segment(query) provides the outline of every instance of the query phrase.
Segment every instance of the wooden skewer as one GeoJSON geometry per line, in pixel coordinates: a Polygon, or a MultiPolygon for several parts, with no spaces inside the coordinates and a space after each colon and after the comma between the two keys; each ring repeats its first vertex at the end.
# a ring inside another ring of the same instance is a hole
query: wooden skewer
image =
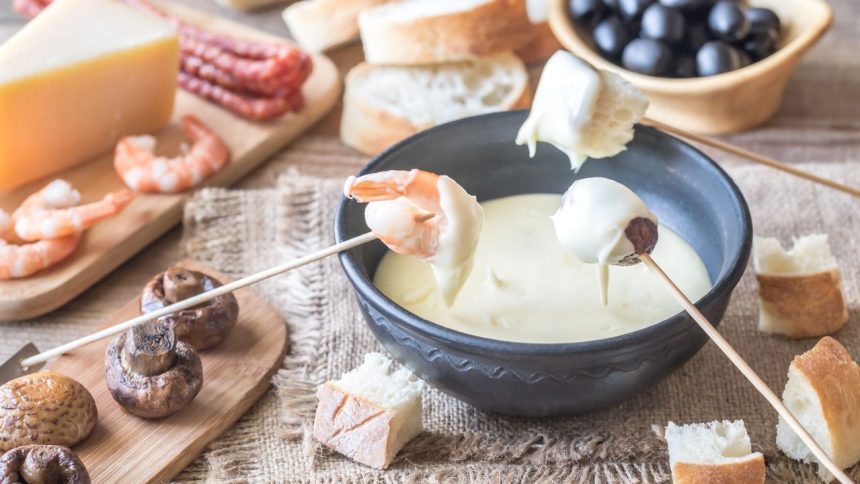
{"type": "Polygon", "coordinates": [[[814,455],[842,484],[853,484],[852,480],[836,465],[794,416],[781,400],[767,385],[742,357],[674,283],[647,253],[639,256],[644,264],[660,278],[667,286],[675,298],[708,336],[750,382],[795,432],[814,455]]]}
{"type": "Polygon", "coordinates": [[[144,314],[134,318],[25,359],[21,360],[20,364],[23,369],[36,365],[85,345],[117,334],[137,325],[153,320],[165,315],[192,307],[216,297],[239,289],[303,266],[327,257],[368,243],[377,239],[376,235],[371,232],[331,246],[314,253],[237,280],[206,292],[201,293],[192,297],[175,303],[153,312],[144,314]]]}
{"type": "Polygon", "coordinates": [[[728,143],[715,139],[698,135],[648,118],[643,118],[642,123],[674,134],[729,153],[782,171],[851,195],[860,198],[860,190],[796,168],[776,160],[728,143]]]}

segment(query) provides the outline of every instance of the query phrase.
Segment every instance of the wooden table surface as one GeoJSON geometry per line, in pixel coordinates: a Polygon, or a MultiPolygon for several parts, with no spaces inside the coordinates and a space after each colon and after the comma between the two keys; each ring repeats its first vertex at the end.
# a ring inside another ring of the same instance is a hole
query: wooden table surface
{"type": "MultiPolygon", "coordinates": [[[[830,32],[807,56],[792,78],[781,112],[769,125],[753,131],[726,137],[731,141],[786,162],[827,162],[857,160],[860,156],[860,5],[857,0],[832,0],[836,20],[830,32]]],[[[67,306],[35,321],[0,323],[0,361],[6,360],[17,348],[3,342],[36,339],[47,330],[75,336],[82,324],[95,329],[102,320],[134,297],[148,278],[182,257],[179,246],[181,228],[176,228],[67,306]]],[[[239,186],[259,186],[274,183],[274,173],[293,166],[308,174],[343,176],[354,173],[367,159],[340,144],[338,139],[339,107],[296,143],[289,147],[272,163],[259,169],[239,186]]],[[[179,0],[186,4],[230,17],[273,33],[286,36],[287,31],[280,17],[281,5],[250,13],[238,13],[222,8],[210,0],[179,0]]],[[[0,43],[11,35],[26,22],[11,10],[12,0],[0,0],[0,43]]],[[[343,74],[361,58],[360,47],[353,45],[329,54],[343,74]]],[[[722,163],[741,163],[722,153],[705,150],[722,163]]]]}

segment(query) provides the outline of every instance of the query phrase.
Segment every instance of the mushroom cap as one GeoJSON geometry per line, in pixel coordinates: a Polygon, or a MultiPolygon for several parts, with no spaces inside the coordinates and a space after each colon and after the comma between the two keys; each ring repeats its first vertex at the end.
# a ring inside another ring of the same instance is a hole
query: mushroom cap
{"type": "Polygon", "coordinates": [[[113,340],[107,350],[105,364],[105,375],[106,383],[114,400],[131,413],[142,418],[161,418],[175,413],[189,404],[197,395],[202,387],[203,379],[202,363],[196,351],[188,344],[176,341],[174,362],[170,368],[163,372],[149,376],[137,373],[128,366],[123,357],[125,342],[130,333],[123,333],[113,340]]]}
{"type": "Polygon", "coordinates": [[[19,446],[33,444],[44,444],[73,446],[86,438],[94,428],[97,420],[97,407],[91,394],[84,386],[71,378],[51,371],[43,371],[13,379],[0,387],[0,451],[6,451],[19,446]]]}
{"type": "MultiPolygon", "coordinates": [[[[162,317],[156,320],[169,325],[174,329],[177,338],[200,351],[216,346],[223,341],[238,321],[239,308],[238,301],[231,292],[217,297],[198,306],[177,312],[162,317]]],[[[174,267],[153,277],[142,291],[140,309],[142,313],[152,312],[176,302],[167,297],[164,278],[174,271],[182,271],[195,277],[199,283],[199,290],[182,295],[185,297],[214,289],[222,285],[220,281],[200,272],[188,270],[181,267],[174,267]]]]}
{"type": "Polygon", "coordinates": [[[29,445],[15,448],[0,456],[0,484],[24,482],[31,484],[51,484],[55,483],[68,484],[90,484],[91,481],[87,470],[76,454],[66,447],[50,445],[29,445]]]}

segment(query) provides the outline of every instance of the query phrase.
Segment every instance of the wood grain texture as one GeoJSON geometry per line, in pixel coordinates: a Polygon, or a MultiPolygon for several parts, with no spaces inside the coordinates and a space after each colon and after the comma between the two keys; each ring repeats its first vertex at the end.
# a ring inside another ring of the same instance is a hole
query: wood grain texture
{"type": "MultiPolygon", "coordinates": [[[[0,282],[0,320],[18,320],[42,315],[68,302],[160,236],[180,221],[185,195],[139,194],[133,202],[119,215],[98,225],[85,233],[80,247],[70,258],[57,266],[25,279],[0,282]]],[[[321,119],[335,105],[340,89],[340,81],[336,67],[324,56],[314,55],[314,71],[303,87],[307,106],[299,113],[292,113],[267,123],[249,122],[196,96],[179,89],[172,123],[158,134],[159,150],[168,153],[177,153],[183,140],[178,125],[179,116],[194,113],[222,137],[231,150],[231,161],[225,168],[206,181],[206,185],[225,186],[233,184],[321,119]]],[[[124,186],[113,170],[111,152],[90,162],[0,195],[0,207],[10,213],[27,196],[57,177],[66,179],[82,193],[85,202],[101,198],[106,193],[120,189],[124,186]]],[[[169,10],[183,19],[211,30],[222,31],[241,38],[252,38],[280,42],[285,40],[231,22],[200,13],[186,7],[171,5],[169,10]]]]}
{"type": "MultiPolygon", "coordinates": [[[[86,466],[94,482],[160,482],[169,480],[200,454],[207,444],[228,428],[256,402],[268,389],[271,377],[282,363],[287,347],[286,325],[274,309],[246,288],[235,293],[240,305],[239,320],[227,339],[220,345],[201,353],[204,372],[204,382],[200,393],[190,405],[176,414],[163,419],[147,420],[130,415],[112,399],[104,380],[104,363],[105,351],[111,339],[92,344],[61,357],[47,365],[49,369],[74,377],[92,393],[98,407],[99,419],[95,430],[85,441],[74,448],[86,466]]],[[[135,297],[101,327],[108,326],[139,314],[139,300],[135,297]]],[[[228,281],[227,277],[197,263],[183,260],[185,267],[203,272],[224,282],[228,281]]]]}

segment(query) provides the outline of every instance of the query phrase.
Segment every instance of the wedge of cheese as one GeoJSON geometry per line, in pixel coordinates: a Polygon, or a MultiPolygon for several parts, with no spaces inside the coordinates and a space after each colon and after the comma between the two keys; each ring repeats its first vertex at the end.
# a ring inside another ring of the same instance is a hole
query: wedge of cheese
{"type": "Polygon", "coordinates": [[[115,0],[58,0],[0,47],[0,192],[66,169],[112,149],[119,138],[126,135],[152,132],[165,125],[172,115],[179,62],[179,40],[173,29],[161,19],[141,12],[115,0]]]}

